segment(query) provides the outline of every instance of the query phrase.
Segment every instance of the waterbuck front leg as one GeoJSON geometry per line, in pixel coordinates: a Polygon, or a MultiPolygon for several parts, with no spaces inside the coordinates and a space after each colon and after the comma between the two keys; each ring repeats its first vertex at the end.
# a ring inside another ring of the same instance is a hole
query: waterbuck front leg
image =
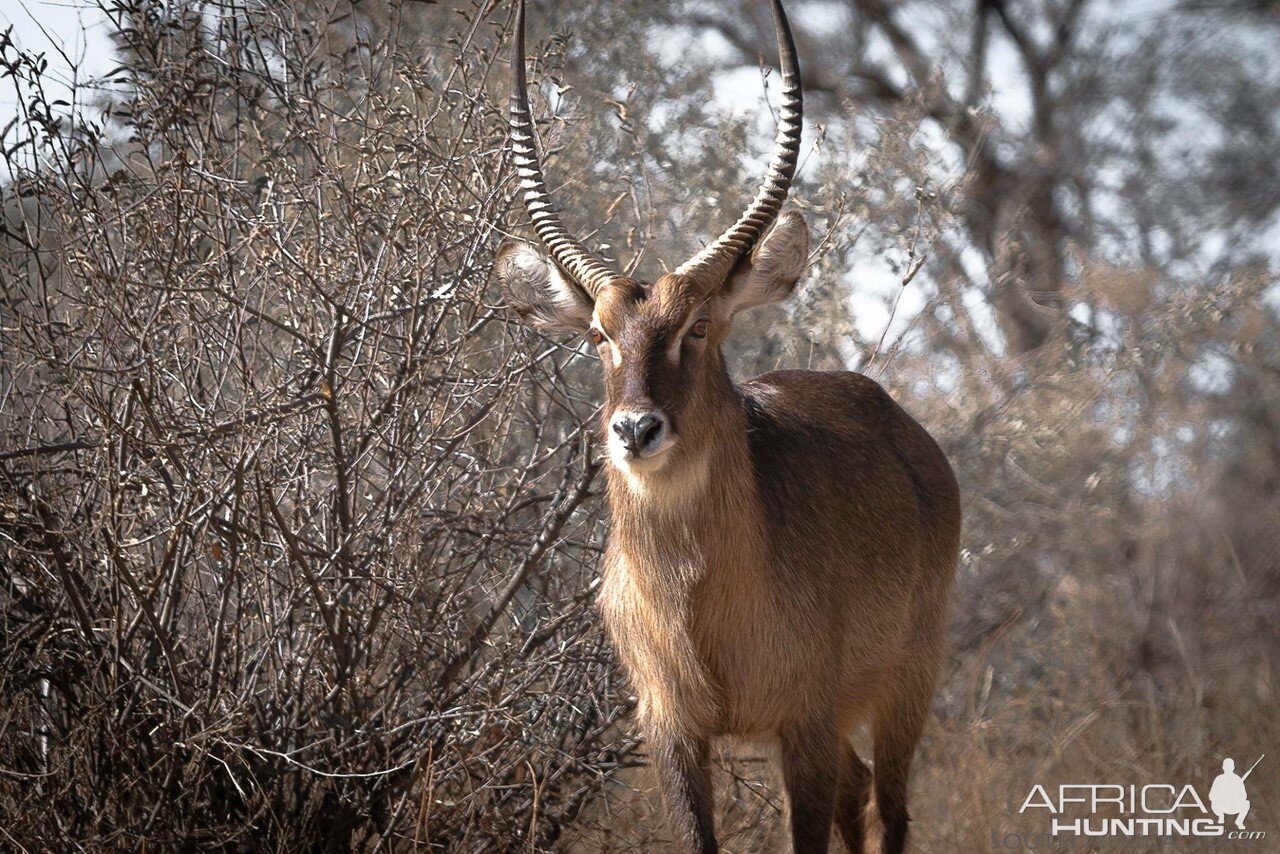
{"type": "Polygon", "coordinates": [[[929,709],[928,679],[921,679],[916,692],[905,692],[892,704],[880,713],[874,723],[874,786],[877,810],[883,825],[882,854],[901,854],[905,852],[910,818],[907,804],[909,775],[913,755],[925,725],[929,709]]]}
{"type": "Polygon", "coordinates": [[[667,733],[650,733],[648,740],[666,811],[677,842],[684,850],[698,854],[716,854],[718,848],[714,832],[713,802],[709,770],[709,744],[707,739],[667,733]]]}
{"type": "Polygon", "coordinates": [[[835,824],[850,854],[864,854],[866,847],[866,816],[872,780],[872,772],[850,744],[846,742],[842,746],[843,753],[835,814],[835,824]]]}
{"type": "Polygon", "coordinates": [[[823,854],[827,853],[835,808],[841,758],[839,737],[831,715],[821,714],[781,732],[781,759],[790,808],[790,819],[794,853],[799,854],[823,854]]]}

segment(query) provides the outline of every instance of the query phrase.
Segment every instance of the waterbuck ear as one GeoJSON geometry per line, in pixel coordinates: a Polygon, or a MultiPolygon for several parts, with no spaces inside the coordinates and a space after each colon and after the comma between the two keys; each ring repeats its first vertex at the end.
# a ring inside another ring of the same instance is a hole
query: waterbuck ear
{"type": "Polygon", "coordinates": [[[556,330],[584,331],[590,326],[593,310],[593,302],[586,292],[561,273],[557,267],[529,244],[513,240],[504,240],[497,252],[493,270],[506,301],[524,321],[540,328],[556,330]]]}
{"type": "Polygon", "coordinates": [[[783,212],[747,258],[736,269],[721,293],[721,298],[725,300],[730,316],[742,310],[783,300],[791,294],[804,270],[807,261],[809,240],[807,226],[799,213],[793,210],[783,212]]]}

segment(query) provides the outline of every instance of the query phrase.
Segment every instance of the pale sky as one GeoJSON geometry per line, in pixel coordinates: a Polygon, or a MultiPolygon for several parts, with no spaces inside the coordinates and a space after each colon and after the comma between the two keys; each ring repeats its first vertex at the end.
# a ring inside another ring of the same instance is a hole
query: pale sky
{"type": "MultiPolygon", "coordinates": [[[[111,48],[108,37],[108,22],[92,0],[0,0],[0,30],[12,27],[11,38],[23,51],[45,54],[49,65],[46,75],[52,99],[72,101],[71,92],[93,78],[107,73],[111,67],[111,48]]],[[[12,81],[3,81],[0,85],[0,128],[5,127],[14,116],[18,107],[12,81]]],[[[77,100],[83,103],[92,99],[92,91],[79,92],[77,100]]]]}

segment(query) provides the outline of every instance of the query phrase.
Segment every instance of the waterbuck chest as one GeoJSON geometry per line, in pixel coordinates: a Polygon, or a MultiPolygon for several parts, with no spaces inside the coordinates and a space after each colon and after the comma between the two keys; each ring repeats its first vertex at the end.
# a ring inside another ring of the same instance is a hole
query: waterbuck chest
{"type": "Polygon", "coordinates": [[[674,536],[664,539],[660,555],[630,555],[613,541],[608,548],[599,601],[606,629],[636,691],[642,722],[709,734],[744,734],[775,730],[794,706],[796,696],[819,683],[824,659],[803,638],[812,634],[797,623],[793,597],[775,589],[769,580],[776,574],[762,553],[749,554],[740,540],[731,551],[715,551],[715,544],[674,536]]]}

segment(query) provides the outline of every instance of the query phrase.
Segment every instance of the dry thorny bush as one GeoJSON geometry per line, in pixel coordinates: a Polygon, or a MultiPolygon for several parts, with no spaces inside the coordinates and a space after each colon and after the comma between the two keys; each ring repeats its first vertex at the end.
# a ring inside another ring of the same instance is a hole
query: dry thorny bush
{"type": "Polygon", "coordinates": [[[6,191],[2,517],[3,613],[0,826],[10,843],[39,848],[57,838],[96,848],[228,845],[245,849],[368,846],[378,839],[425,840],[443,848],[484,850],[517,838],[549,846],[631,746],[614,725],[626,710],[592,614],[589,579],[598,547],[595,474],[583,407],[560,376],[565,350],[516,348],[486,292],[488,250],[511,199],[502,117],[483,95],[501,30],[469,9],[450,52],[395,64],[390,96],[353,99],[343,77],[308,61],[316,41],[341,32],[309,33],[267,6],[225,16],[217,33],[202,32],[202,20],[136,9],[120,32],[133,91],[110,126],[70,128],[44,113],[37,67],[6,43],[6,71],[31,101],[9,161],[12,181],[6,191]],[[193,48],[216,38],[219,55],[193,48]]]}
{"type": "MultiPolygon", "coordinates": [[[[45,93],[42,63],[5,39],[0,55],[21,119],[6,132],[0,277],[0,838],[29,851],[73,841],[86,850],[187,847],[268,850],[375,848],[625,850],[662,843],[642,752],[625,721],[630,702],[593,616],[593,576],[603,534],[591,430],[594,368],[574,344],[512,329],[487,282],[493,246],[520,218],[503,149],[507,5],[483,2],[343,11],[308,3],[166,4],[133,0],[108,6],[122,61],[100,123],[69,115],[45,93]]],[[[1072,302],[1089,310],[1036,352],[1018,358],[992,342],[973,315],[956,235],[966,178],[939,188],[913,137],[922,119],[911,102],[878,127],[879,141],[857,166],[836,155],[811,169],[803,195],[821,248],[797,305],[743,323],[732,356],[741,370],[854,363],[887,384],[941,441],[961,476],[967,516],[952,659],[916,775],[916,840],[923,851],[973,850],[1006,829],[1032,833],[1015,811],[1031,782],[1196,779],[1221,752],[1259,750],[1276,728],[1263,712],[1273,700],[1280,425],[1276,320],[1262,305],[1266,269],[1227,269],[1204,282],[1081,255],[1072,302]],[[859,340],[842,293],[855,248],[885,247],[905,280],[929,257],[930,301],[898,340],[859,340]]],[[[677,206],[699,227],[739,200],[745,125],[727,122],[693,148],[636,137],[647,105],[638,97],[602,135],[585,115],[545,125],[550,166],[623,255],[689,238],[647,231],[654,207],[677,206]],[[671,166],[670,183],[642,173],[643,147],[699,155],[671,166]],[[607,181],[589,161],[613,144],[624,175],[607,181]]],[[[776,847],[780,794],[756,748],[730,748],[718,776],[722,836],[730,851],[776,847]]],[[[544,71],[567,61],[561,34],[543,44],[544,71]]],[[[838,152],[858,146],[835,124],[823,145],[838,152]]],[[[1275,803],[1275,789],[1259,781],[1254,804],[1275,803]]],[[[540,89],[563,112],[568,87],[540,89]]],[[[706,118],[684,101],[678,121],[706,118]]]]}

